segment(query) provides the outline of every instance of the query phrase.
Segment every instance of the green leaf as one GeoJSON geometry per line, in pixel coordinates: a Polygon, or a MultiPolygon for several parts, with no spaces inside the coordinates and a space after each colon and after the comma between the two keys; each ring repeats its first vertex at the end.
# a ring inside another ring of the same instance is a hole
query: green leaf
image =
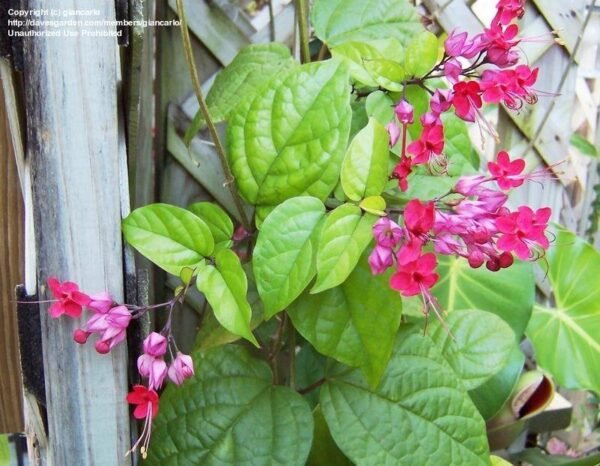
{"type": "Polygon", "coordinates": [[[365,62],[368,60],[384,58],[375,47],[363,42],[347,42],[331,50],[332,56],[337,60],[341,61],[347,65],[351,78],[356,81],[366,86],[377,87],[378,83],[365,67],[365,62]]]}
{"type": "Polygon", "coordinates": [[[600,394],[600,289],[597,284],[600,273],[600,253],[591,245],[571,232],[561,229],[555,229],[556,240],[547,253],[548,278],[552,287],[557,308],[552,309],[536,305],[527,332],[534,348],[537,362],[541,367],[550,372],[561,386],[567,388],[592,390],[600,394]]]}
{"type": "Polygon", "coordinates": [[[319,405],[313,410],[314,422],[314,429],[313,442],[307,465],[308,466],[352,466],[352,462],[342,453],[335,443],[333,439],[319,405]]]}
{"type": "Polygon", "coordinates": [[[199,202],[188,206],[188,209],[203,220],[209,228],[214,238],[216,248],[226,247],[230,247],[233,243],[231,239],[234,231],[234,226],[232,221],[226,212],[216,204],[212,202],[199,202]]]}
{"type": "Polygon", "coordinates": [[[511,395],[518,381],[524,366],[525,357],[518,344],[515,341],[509,355],[507,362],[499,372],[482,385],[475,389],[470,391],[469,394],[475,405],[485,420],[493,418],[500,410],[511,395]]]}
{"type": "Polygon", "coordinates": [[[310,197],[298,197],[287,200],[272,211],[262,225],[253,254],[253,268],[259,294],[265,306],[265,315],[267,319],[285,308],[301,294],[316,273],[316,254],[322,219],[326,209],[320,200],[310,197]]]}
{"type": "Polygon", "coordinates": [[[365,106],[367,115],[374,118],[383,125],[387,125],[394,117],[394,104],[392,100],[388,95],[381,91],[376,91],[369,94],[366,99],[365,106]]]}
{"type": "Polygon", "coordinates": [[[576,133],[571,136],[570,140],[570,144],[576,148],[581,154],[593,157],[598,157],[599,153],[598,148],[582,136],[576,133]]]}
{"type": "Polygon", "coordinates": [[[385,216],[386,203],[382,196],[369,196],[364,199],[360,202],[359,206],[363,211],[379,216],[385,216]]]}
{"type": "Polygon", "coordinates": [[[511,466],[511,463],[510,463],[502,458],[494,455],[490,456],[491,465],[494,466],[511,466]]]}
{"type": "Polygon", "coordinates": [[[276,464],[290,466],[304,466],[310,450],[313,431],[313,422],[310,408],[300,395],[285,387],[272,385],[272,373],[264,362],[253,359],[243,347],[230,345],[202,352],[193,353],[196,375],[180,387],[169,384],[161,396],[159,413],[153,424],[152,440],[146,465],[151,466],[171,466],[192,465],[215,466],[271,466],[276,464]]]}
{"type": "Polygon", "coordinates": [[[471,390],[481,385],[502,369],[507,361],[515,342],[515,336],[510,327],[500,318],[492,313],[476,310],[456,310],[448,315],[444,320],[451,334],[436,320],[432,324],[428,334],[435,343],[457,375],[461,378],[466,389],[471,390]]]}
{"type": "Polygon", "coordinates": [[[390,289],[388,284],[389,274],[378,276],[372,275],[364,255],[358,265],[342,285],[314,295],[306,293],[289,307],[288,312],[297,330],[321,353],[353,367],[360,367],[371,385],[377,384],[388,362],[401,317],[402,302],[398,293],[390,289]]]}
{"type": "Polygon", "coordinates": [[[8,435],[0,435],[0,466],[9,466],[11,462],[11,458],[10,451],[8,443],[8,435]]]}
{"type": "Polygon", "coordinates": [[[466,123],[453,113],[443,113],[442,118],[444,129],[444,152],[449,161],[448,174],[454,176],[473,173],[479,169],[480,162],[479,157],[471,141],[466,123]]]}
{"type": "Polygon", "coordinates": [[[450,312],[459,309],[478,309],[494,313],[500,317],[509,324],[518,339],[523,335],[531,314],[531,310],[534,302],[535,286],[533,271],[531,263],[517,261],[508,269],[503,269],[497,272],[492,272],[483,267],[476,269],[472,269],[466,260],[441,255],[438,259],[438,272],[441,278],[433,291],[443,308],[450,312]]]}
{"type": "Polygon", "coordinates": [[[447,193],[455,186],[458,180],[458,177],[446,176],[435,176],[416,173],[409,176],[408,190],[404,193],[394,196],[407,201],[416,198],[424,201],[429,201],[434,198],[442,196],[447,193]]]}
{"type": "MultiPolygon", "coordinates": [[[[350,133],[350,138],[352,138],[363,128],[368,124],[369,119],[366,112],[365,107],[365,100],[356,100],[351,103],[352,113],[352,117],[350,133]]],[[[336,185],[336,190],[339,185],[339,181],[336,185]]]]}
{"type": "Polygon", "coordinates": [[[428,73],[434,67],[437,62],[438,54],[438,40],[435,35],[427,31],[423,31],[411,40],[406,47],[404,65],[407,76],[412,76],[421,77],[428,73]]]}
{"type": "Polygon", "coordinates": [[[204,294],[206,299],[213,309],[215,316],[224,328],[234,334],[245,338],[255,345],[259,346],[251,331],[250,326],[252,311],[246,297],[248,287],[246,275],[236,254],[229,249],[223,249],[215,255],[215,265],[206,265],[201,268],[196,279],[197,289],[204,294]]]}
{"type": "Polygon", "coordinates": [[[408,127],[408,131],[412,140],[418,139],[422,131],[422,125],[420,121],[421,116],[429,110],[429,94],[422,88],[418,86],[407,86],[405,93],[406,93],[405,98],[414,108],[414,123],[408,127]]]}
{"type": "Polygon", "coordinates": [[[345,193],[351,200],[358,201],[366,197],[380,195],[384,188],[388,177],[388,159],[389,155],[388,144],[388,135],[386,129],[372,117],[367,126],[358,133],[352,141],[344,158],[341,169],[341,182],[345,193]]]}
{"type": "MultiPolygon", "coordinates": [[[[296,388],[305,389],[325,377],[325,368],[328,361],[326,357],[317,352],[313,346],[308,342],[304,342],[297,353],[295,361],[296,377],[296,388]]],[[[320,387],[317,387],[303,394],[304,397],[313,409],[317,405],[320,391],[320,387]]]]}
{"type": "MultiPolygon", "coordinates": [[[[270,79],[286,68],[292,67],[294,63],[288,47],[282,44],[274,43],[267,44],[253,44],[243,48],[228,66],[219,72],[206,97],[206,101],[212,119],[217,122],[227,119],[231,111],[239,104],[240,100],[251,97],[257,94],[269,83],[270,79]]],[[[199,110],[186,134],[184,140],[187,146],[195,135],[205,124],[202,114],[199,110]]]]}
{"type": "Polygon", "coordinates": [[[471,402],[460,381],[431,341],[412,328],[400,330],[389,365],[377,390],[371,390],[356,372],[338,375],[332,374],[321,390],[321,406],[335,442],[348,457],[359,466],[404,465],[489,465],[489,455],[484,422],[471,402]]]}
{"type": "Polygon", "coordinates": [[[414,7],[406,0],[315,0],[312,9],[312,22],[317,36],[331,48],[347,42],[355,41],[362,42],[370,40],[395,38],[404,44],[415,34],[423,30],[419,17],[414,7]]]}
{"type": "Polygon", "coordinates": [[[268,89],[251,99],[247,99],[232,113],[228,128],[229,157],[239,189],[244,198],[253,204],[274,206],[291,197],[305,195],[325,199],[336,185],[343,156],[347,143],[352,114],[349,102],[350,96],[347,70],[341,63],[329,61],[303,65],[281,75],[269,84],[268,89]]]}
{"type": "Polygon", "coordinates": [[[318,293],[343,283],[354,269],[365,249],[372,240],[372,227],[378,217],[368,214],[362,215],[361,209],[357,206],[352,204],[345,204],[338,207],[328,215],[322,230],[317,253],[317,277],[316,282],[310,293],[318,293]]]}
{"type": "Polygon", "coordinates": [[[151,204],[134,210],[122,223],[122,229],[124,236],[128,243],[149,260],[164,270],[178,277],[183,267],[196,268],[204,261],[204,256],[210,256],[214,250],[214,241],[211,231],[204,221],[192,213],[179,207],[165,204],[151,204]]]}
{"type": "Polygon", "coordinates": [[[370,75],[379,87],[395,92],[400,92],[403,88],[402,81],[405,77],[406,74],[404,68],[399,64],[393,61],[385,59],[366,59],[364,63],[365,68],[370,75]]]}

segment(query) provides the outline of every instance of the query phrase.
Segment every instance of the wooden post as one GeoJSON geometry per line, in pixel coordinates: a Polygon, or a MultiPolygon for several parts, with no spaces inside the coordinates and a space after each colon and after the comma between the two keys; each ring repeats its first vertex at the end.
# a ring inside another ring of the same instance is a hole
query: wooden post
{"type": "Polygon", "coordinates": [[[24,428],[23,413],[23,390],[21,377],[16,310],[16,304],[11,302],[15,287],[22,281],[23,233],[23,206],[15,159],[13,152],[4,103],[4,93],[0,87],[0,180],[4,180],[0,185],[0,255],[3,259],[0,263],[0,433],[22,432],[24,428]]]}
{"type": "MultiPolygon", "coordinates": [[[[61,28],[80,33],[78,37],[24,37],[24,67],[27,131],[27,155],[31,162],[40,300],[49,297],[45,284],[49,276],[78,282],[82,289],[91,293],[108,290],[117,302],[123,299],[122,241],[120,232],[121,210],[120,172],[119,129],[117,110],[117,43],[115,37],[91,37],[81,34],[90,27],[74,26],[61,28]]],[[[96,354],[92,343],[81,347],[72,340],[72,331],[82,323],[65,318],[56,321],[49,318],[46,305],[42,305],[41,310],[48,425],[48,463],[57,466],[98,466],[131,464],[131,457],[124,457],[130,446],[128,407],[125,402],[127,387],[127,354],[125,344],[105,356],[96,354]]],[[[29,0],[28,9],[99,10],[96,20],[115,21],[114,2],[91,0],[57,0],[50,5],[44,0],[29,0]]]]}

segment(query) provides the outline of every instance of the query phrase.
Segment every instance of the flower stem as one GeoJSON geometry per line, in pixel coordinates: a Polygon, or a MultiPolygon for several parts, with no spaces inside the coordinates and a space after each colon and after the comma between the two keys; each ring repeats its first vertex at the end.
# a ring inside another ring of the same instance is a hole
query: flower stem
{"type": "Polygon", "coordinates": [[[296,12],[298,20],[299,33],[300,37],[300,43],[302,63],[309,63],[311,60],[309,44],[308,21],[308,13],[307,0],[296,0],[296,12]]]}
{"type": "Polygon", "coordinates": [[[176,0],[177,6],[177,11],[181,24],[181,31],[186,61],[189,69],[193,86],[199,105],[201,111],[216,149],[225,177],[225,185],[230,192],[232,196],[242,224],[247,231],[253,231],[244,209],[242,202],[237,190],[234,178],[229,165],[226,154],[204,98],[197,69],[195,63],[192,47],[183,4],[183,0],[176,0]]]}

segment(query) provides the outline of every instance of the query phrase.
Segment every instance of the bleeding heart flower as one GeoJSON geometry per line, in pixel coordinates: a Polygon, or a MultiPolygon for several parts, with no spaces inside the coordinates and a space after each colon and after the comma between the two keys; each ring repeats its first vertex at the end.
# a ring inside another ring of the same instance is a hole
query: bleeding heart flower
{"type": "Polygon", "coordinates": [[[482,106],[481,91],[479,83],[475,81],[462,81],[455,84],[453,87],[454,92],[452,102],[455,108],[456,115],[466,121],[472,122],[476,121],[477,111],[482,106]]]}
{"type": "Polygon", "coordinates": [[[412,171],[412,161],[410,157],[402,156],[399,161],[396,165],[392,173],[392,177],[397,179],[400,190],[404,193],[408,188],[408,177],[412,171]]]}
{"type": "Polygon", "coordinates": [[[414,109],[412,105],[403,98],[396,106],[394,110],[396,117],[400,123],[405,124],[412,124],[414,115],[414,109]]]}
{"type": "Polygon", "coordinates": [[[427,253],[414,261],[399,267],[398,271],[390,278],[390,287],[398,291],[404,296],[412,296],[417,295],[429,290],[438,280],[439,276],[435,271],[437,264],[437,260],[434,253],[427,253]]]}
{"type": "Polygon", "coordinates": [[[193,362],[192,358],[188,355],[178,352],[175,359],[174,359],[169,368],[168,373],[170,380],[174,382],[175,384],[180,385],[188,378],[192,377],[194,375],[194,371],[193,362]]]}
{"type": "Polygon", "coordinates": [[[414,155],[413,164],[418,164],[427,163],[433,157],[442,153],[444,146],[444,135],[442,125],[436,124],[431,125],[426,125],[423,129],[420,139],[414,141],[407,146],[407,152],[414,155]]]}
{"type": "Polygon", "coordinates": [[[520,206],[516,212],[508,213],[497,218],[496,225],[501,235],[496,244],[500,250],[508,252],[514,252],[521,260],[526,260],[532,257],[532,250],[538,245],[545,249],[549,248],[549,241],[545,235],[545,231],[551,214],[551,208],[543,208],[539,209],[535,212],[530,208],[526,206],[520,206]]]}
{"type": "Polygon", "coordinates": [[[411,234],[418,236],[428,233],[433,227],[435,218],[435,209],[434,202],[429,202],[425,204],[421,203],[418,199],[412,199],[407,204],[404,211],[404,218],[405,226],[411,234]]]}
{"type": "Polygon", "coordinates": [[[155,390],[149,389],[142,385],[135,385],[132,392],[127,395],[126,400],[129,404],[135,405],[133,415],[136,419],[145,420],[143,429],[141,435],[128,453],[135,451],[141,443],[140,452],[143,458],[146,459],[152,430],[152,421],[158,413],[159,407],[159,396],[155,390]]]}
{"type": "Polygon", "coordinates": [[[399,139],[401,134],[401,130],[398,126],[394,121],[392,121],[386,125],[385,128],[387,130],[389,137],[389,147],[391,147],[395,146],[399,139]]]}
{"type": "Polygon", "coordinates": [[[504,190],[509,190],[512,188],[521,186],[524,182],[524,178],[521,174],[525,167],[525,161],[522,159],[517,159],[511,161],[508,152],[502,151],[497,154],[497,162],[488,162],[488,169],[497,182],[499,187],[504,190]]]}
{"type": "Polygon", "coordinates": [[[382,217],[374,224],[372,231],[377,245],[389,248],[394,248],[401,240],[403,236],[403,232],[401,227],[387,217],[382,217]]]}
{"type": "Polygon", "coordinates": [[[53,277],[48,278],[48,285],[51,292],[57,301],[50,306],[49,313],[52,318],[57,318],[62,315],[66,315],[73,318],[80,318],[83,307],[88,305],[91,300],[89,296],[79,291],[79,286],[75,283],[67,281],[61,283],[60,281],[53,277]]]}
{"type": "Polygon", "coordinates": [[[167,338],[159,333],[155,332],[151,332],[145,339],[143,343],[143,349],[145,353],[153,357],[161,357],[166,353],[167,349],[167,338]]]}
{"type": "Polygon", "coordinates": [[[368,258],[368,262],[371,269],[371,272],[375,275],[384,273],[389,267],[393,265],[393,251],[392,249],[377,245],[372,251],[368,258]]]}

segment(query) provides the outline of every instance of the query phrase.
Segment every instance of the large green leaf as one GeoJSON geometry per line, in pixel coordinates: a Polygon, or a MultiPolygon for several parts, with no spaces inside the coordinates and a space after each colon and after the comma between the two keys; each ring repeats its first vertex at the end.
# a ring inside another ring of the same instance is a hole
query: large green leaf
{"type": "Polygon", "coordinates": [[[454,176],[471,173],[478,169],[480,164],[479,156],[473,147],[468,131],[466,123],[454,114],[449,112],[442,114],[442,119],[444,126],[444,134],[445,138],[444,152],[449,161],[448,174],[454,176]]]}
{"type": "Polygon", "coordinates": [[[343,62],[348,66],[350,76],[356,81],[366,86],[377,87],[377,82],[365,67],[365,60],[369,60],[383,57],[375,47],[367,43],[361,42],[347,42],[331,50],[331,53],[334,58],[343,62]]]}
{"type": "Polygon", "coordinates": [[[379,195],[385,187],[388,176],[388,134],[384,126],[379,123],[375,118],[371,118],[367,126],[356,135],[349,146],[342,164],[341,173],[341,182],[345,193],[351,200],[358,201],[366,197],[379,195]]]}
{"type": "Polygon", "coordinates": [[[265,306],[265,316],[268,318],[287,307],[305,288],[316,273],[316,253],[321,221],[325,213],[325,207],[321,201],[312,197],[296,197],[288,200],[277,207],[271,212],[262,225],[253,254],[253,268],[259,294],[265,306]]]}
{"type": "Polygon", "coordinates": [[[204,294],[206,299],[213,309],[215,316],[224,328],[234,334],[245,338],[257,346],[258,344],[250,329],[250,323],[252,316],[252,312],[246,296],[248,286],[245,273],[236,254],[229,249],[223,249],[215,255],[215,265],[202,265],[196,278],[197,289],[204,294]]]}
{"type": "MultiPolygon", "coordinates": [[[[294,63],[288,47],[282,44],[274,43],[267,44],[253,44],[243,48],[229,65],[219,72],[206,97],[206,101],[213,121],[220,121],[225,120],[242,99],[250,98],[262,90],[276,74],[287,68],[292,67],[294,63]]],[[[188,145],[191,139],[205,124],[202,114],[199,110],[186,134],[185,141],[188,145]]]]}
{"type": "Polygon", "coordinates": [[[326,422],[323,416],[320,406],[318,406],[313,410],[314,422],[314,431],[313,442],[307,465],[308,466],[352,466],[352,462],[342,453],[335,443],[332,437],[326,422]]]}
{"type": "Polygon", "coordinates": [[[508,399],[512,393],[518,381],[524,366],[525,357],[518,344],[514,342],[507,361],[502,369],[484,384],[469,392],[469,394],[475,405],[485,420],[489,420],[497,414],[508,399]]]}
{"type": "Polygon", "coordinates": [[[488,312],[476,310],[455,310],[444,319],[450,333],[436,320],[430,327],[428,334],[436,344],[450,365],[462,380],[466,389],[471,390],[479,386],[501,370],[505,364],[515,343],[515,336],[510,327],[499,317],[488,312]]]}
{"type": "Polygon", "coordinates": [[[214,241],[211,231],[204,221],[189,211],[175,206],[164,204],[152,204],[136,209],[122,221],[122,231],[127,242],[152,262],[166,271],[178,276],[184,267],[197,268],[203,261],[205,256],[210,256],[214,250],[214,241]]]}
{"type": "Polygon", "coordinates": [[[405,52],[405,58],[404,65],[407,76],[415,76],[419,77],[423,76],[431,70],[437,62],[438,54],[438,40],[435,35],[428,31],[424,31],[417,35],[407,44],[405,52]]]}
{"type": "Polygon", "coordinates": [[[460,381],[430,339],[410,329],[401,329],[394,351],[379,388],[371,390],[356,371],[351,373],[331,374],[321,390],[321,406],[335,442],[348,457],[359,466],[404,465],[489,465],[489,455],[484,422],[469,398],[460,381]]]}
{"type": "Polygon", "coordinates": [[[365,249],[372,240],[372,227],[377,219],[375,215],[368,214],[362,215],[362,211],[358,206],[351,204],[343,204],[327,215],[319,241],[319,245],[317,253],[317,277],[316,282],[310,293],[317,293],[336,286],[344,282],[354,269],[365,249]]]}
{"type": "Polygon", "coordinates": [[[355,269],[342,285],[315,295],[304,294],[289,307],[288,312],[297,330],[320,352],[348,365],[361,368],[370,384],[375,386],[383,374],[391,353],[395,336],[400,323],[402,302],[398,293],[390,289],[388,282],[389,275],[373,276],[364,256],[355,269]]]}
{"type": "Polygon", "coordinates": [[[522,336],[529,320],[534,300],[535,288],[532,263],[516,261],[510,268],[492,272],[483,267],[476,269],[471,268],[466,260],[440,255],[438,269],[440,280],[433,291],[443,308],[449,311],[460,309],[477,309],[494,313],[503,319],[510,325],[518,340],[522,336]]]}
{"type": "Polygon", "coordinates": [[[549,371],[562,387],[588,389],[600,394],[600,288],[597,281],[600,276],[600,253],[584,240],[569,231],[558,228],[555,232],[556,240],[547,253],[548,269],[548,277],[554,293],[556,308],[550,308],[535,306],[527,333],[534,347],[536,359],[540,366],[549,371]]]}
{"type": "Polygon", "coordinates": [[[268,88],[252,99],[246,100],[232,113],[228,130],[229,155],[238,186],[242,195],[252,204],[274,206],[289,198],[306,194],[322,199],[326,198],[336,185],[343,156],[347,143],[352,113],[350,106],[350,93],[347,68],[341,63],[331,60],[301,66],[281,75],[269,84],[268,88]]]}
{"type": "Polygon", "coordinates": [[[229,345],[207,351],[194,353],[196,375],[180,387],[169,385],[161,396],[159,413],[154,422],[149,456],[145,464],[149,466],[182,466],[192,465],[215,466],[271,466],[275,465],[304,466],[309,453],[313,432],[313,421],[310,409],[301,396],[285,387],[272,385],[272,375],[267,365],[252,358],[246,350],[238,346],[229,345]]]}
{"type": "Polygon", "coordinates": [[[370,59],[364,61],[365,68],[379,87],[390,91],[397,92],[402,91],[403,87],[402,81],[404,80],[406,74],[403,67],[400,64],[388,59],[370,59]]]}
{"type": "Polygon", "coordinates": [[[188,206],[188,209],[203,220],[209,228],[213,236],[215,243],[215,247],[227,247],[231,246],[234,227],[232,220],[222,208],[213,202],[199,202],[188,206]]]}
{"type": "Polygon", "coordinates": [[[315,0],[312,10],[312,22],[317,36],[330,47],[334,47],[344,43],[353,41],[362,42],[377,39],[384,39],[395,38],[404,44],[415,34],[423,30],[419,17],[414,7],[406,0],[315,0]]]}

